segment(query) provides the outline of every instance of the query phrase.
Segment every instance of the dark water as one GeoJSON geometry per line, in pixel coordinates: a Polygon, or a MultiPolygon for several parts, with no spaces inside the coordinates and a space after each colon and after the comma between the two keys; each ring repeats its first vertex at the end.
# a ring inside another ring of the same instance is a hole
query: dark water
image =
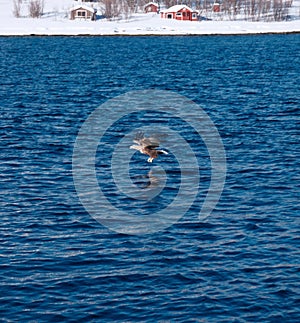
{"type": "Polygon", "coordinates": [[[300,322],[299,222],[300,204],[300,124],[299,55],[300,35],[289,35],[206,37],[189,37],[21,38],[0,38],[1,105],[0,178],[1,203],[0,268],[0,317],[3,322],[202,322],[300,322]],[[116,96],[130,91],[144,89],[171,90],[187,97],[203,107],[219,130],[227,154],[227,178],[222,196],[213,213],[204,221],[196,221],[193,209],[189,210],[181,220],[164,231],[142,236],[123,235],[109,230],[93,219],[80,203],[74,187],[72,175],[72,156],[75,139],[83,122],[99,105],[116,96]]]}

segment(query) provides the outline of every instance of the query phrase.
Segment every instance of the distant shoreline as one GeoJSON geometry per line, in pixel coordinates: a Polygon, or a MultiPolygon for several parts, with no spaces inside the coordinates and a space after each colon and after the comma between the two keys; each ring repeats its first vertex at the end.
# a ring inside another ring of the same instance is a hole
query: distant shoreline
{"type": "Polygon", "coordinates": [[[249,36],[272,35],[281,35],[296,34],[300,34],[300,31],[275,31],[271,32],[259,32],[237,33],[205,33],[201,34],[191,33],[182,34],[184,33],[172,34],[165,34],[167,33],[159,34],[154,33],[152,34],[136,34],[124,33],[102,34],[90,34],[86,33],[78,34],[41,34],[37,33],[23,34],[10,34],[6,35],[4,34],[0,34],[0,38],[4,38],[15,37],[13,38],[22,37],[197,37],[220,36],[249,36]]]}

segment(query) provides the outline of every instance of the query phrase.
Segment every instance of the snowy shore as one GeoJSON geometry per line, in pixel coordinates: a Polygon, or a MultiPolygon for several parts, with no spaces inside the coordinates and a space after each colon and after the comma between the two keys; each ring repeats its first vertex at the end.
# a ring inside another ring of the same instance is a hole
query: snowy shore
{"type": "Polygon", "coordinates": [[[102,19],[95,21],[87,21],[69,20],[68,17],[57,14],[51,14],[50,9],[48,14],[39,19],[33,18],[15,18],[12,13],[11,2],[8,0],[0,0],[0,36],[53,35],[117,35],[225,35],[248,34],[285,33],[300,33],[300,18],[289,21],[275,22],[253,22],[241,20],[239,21],[201,21],[197,22],[183,21],[178,21],[171,19],[162,19],[158,14],[136,14],[127,20],[109,21],[102,19]]]}
{"type": "Polygon", "coordinates": [[[0,29],[0,35],[4,36],[19,35],[220,35],[278,33],[291,33],[295,32],[300,33],[300,21],[284,22],[275,22],[269,23],[237,21],[213,21],[191,22],[172,21],[168,20],[164,21],[158,17],[154,17],[150,20],[128,21],[111,22],[105,21],[89,22],[91,21],[54,21],[47,19],[34,19],[26,18],[9,20],[5,25],[1,24],[0,29]]]}

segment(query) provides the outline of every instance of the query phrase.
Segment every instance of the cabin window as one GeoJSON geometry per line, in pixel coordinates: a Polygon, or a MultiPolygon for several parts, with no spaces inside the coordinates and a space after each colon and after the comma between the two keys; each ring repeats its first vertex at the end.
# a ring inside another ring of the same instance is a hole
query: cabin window
{"type": "Polygon", "coordinates": [[[86,12],[84,11],[77,11],[77,16],[80,17],[86,17],[86,12]]]}

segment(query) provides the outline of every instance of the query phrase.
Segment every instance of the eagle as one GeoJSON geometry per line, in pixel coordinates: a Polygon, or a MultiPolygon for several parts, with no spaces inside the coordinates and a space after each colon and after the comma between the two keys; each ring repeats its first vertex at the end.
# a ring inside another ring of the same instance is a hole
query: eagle
{"type": "Polygon", "coordinates": [[[140,133],[137,133],[133,142],[137,144],[138,145],[132,145],[131,144],[130,149],[135,149],[139,151],[143,154],[145,154],[149,156],[148,160],[147,161],[151,163],[156,158],[160,155],[165,154],[169,154],[165,151],[160,149],[155,149],[158,148],[160,143],[158,139],[153,137],[146,138],[143,132],[138,132],[140,133]]]}

